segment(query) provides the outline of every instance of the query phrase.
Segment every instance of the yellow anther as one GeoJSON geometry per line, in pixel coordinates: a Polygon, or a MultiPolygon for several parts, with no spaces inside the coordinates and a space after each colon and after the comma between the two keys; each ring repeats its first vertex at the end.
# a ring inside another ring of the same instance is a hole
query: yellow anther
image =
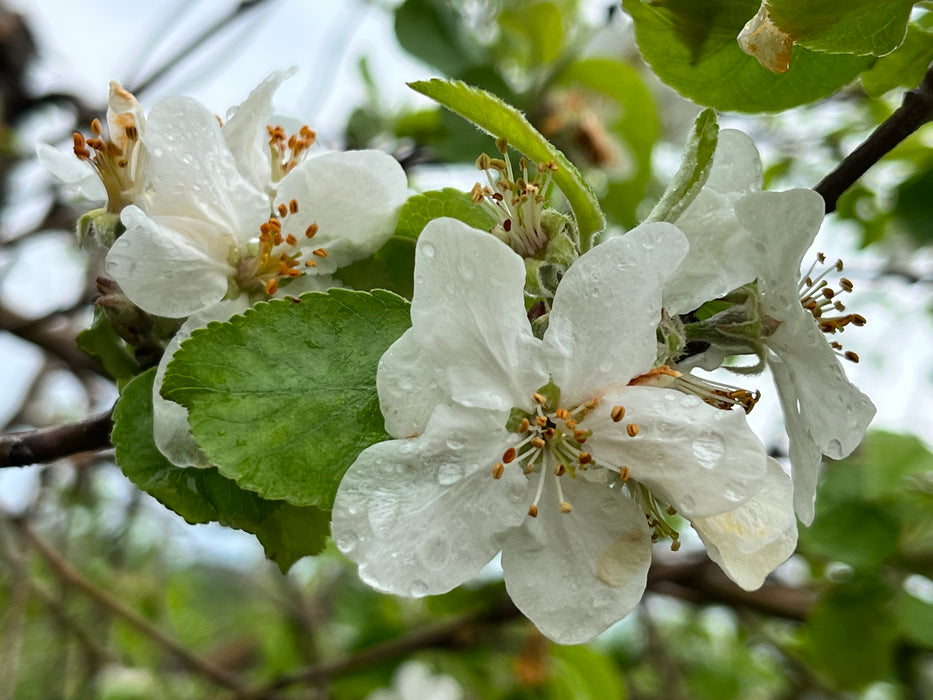
{"type": "Polygon", "coordinates": [[[536,448],[541,449],[545,447],[546,441],[540,437],[536,437],[531,440],[531,445],[536,448]]]}
{"type": "Polygon", "coordinates": [[[305,266],[308,267],[315,267],[317,266],[317,262],[313,260],[306,260],[305,262],[305,266]]]}
{"type": "Polygon", "coordinates": [[[843,356],[854,363],[858,363],[860,359],[857,353],[850,351],[846,351],[843,356]]]}
{"type": "Polygon", "coordinates": [[[547,424],[548,420],[546,416],[540,416],[540,415],[535,418],[535,423],[539,426],[544,428],[547,424]]]}
{"type": "Polygon", "coordinates": [[[523,418],[518,428],[517,428],[516,432],[521,433],[528,431],[530,427],[530,423],[528,418],[523,418]]]}
{"type": "Polygon", "coordinates": [[[308,227],[305,232],[305,236],[310,239],[318,232],[319,226],[315,223],[311,223],[308,227]]]}
{"type": "Polygon", "coordinates": [[[630,471],[627,466],[619,467],[619,474],[621,481],[625,482],[629,479],[630,475],[630,471]]]}
{"type": "Polygon", "coordinates": [[[622,405],[617,405],[612,408],[610,415],[613,421],[618,422],[624,418],[625,414],[625,409],[622,405]]]}
{"type": "Polygon", "coordinates": [[[510,447],[503,453],[502,460],[505,464],[508,464],[515,460],[517,453],[516,449],[514,447],[510,447]]]}
{"type": "Polygon", "coordinates": [[[559,509],[561,514],[569,514],[573,511],[573,507],[568,502],[564,501],[560,503],[559,509]]]}
{"type": "Polygon", "coordinates": [[[290,213],[294,214],[298,212],[298,204],[297,200],[293,198],[293,199],[290,200],[289,205],[289,209],[290,213]]]}
{"type": "Polygon", "coordinates": [[[634,437],[638,434],[639,430],[638,424],[634,423],[629,423],[626,427],[627,432],[630,437],[634,437]]]}
{"type": "Polygon", "coordinates": [[[266,282],[265,286],[265,290],[267,294],[271,296],[275,294],[278,288],[278,280],[275,278],[271,278],[266,282]]]}
{"type": "MultiPolygon", "coordinates": [[[[476,159],[475,164],[478,169],[484,171],[490,169],[492,160],[488,154],[483,153],[476,159]]],[[[475,187],[480,187],[478,183],[475,187]]],[[[482,188],[480,188],[480,192],[482,192],[482,188]]]]}
{"type": "Polygon", "coordinates": [[[672,506],[669,506],[666,511],[668,515],[672,516],[677,514],[677,510],[672,506]]]}
{"type": "Polygon", "coordinates": [[[284,218],[288,213],[288,207],[283,203],[278,205],[277,210],[280,216],[284,218]]]}
{"type": "Polygon", "coordinates": [[[680,543],[679,539],[674,539],[676,540],[673,540],[670,547],[671,551],[675,552],[679,550],[681,546],[681,541],[680,543]]]}
{"type": "Polygon", "coordinates": [[[98,136],[102,136],[103,130],[100,120],[98,118],[94,118],[91,122],[90,126],[93,133],[94,133],[98,136]]]}
{"type": "Polygon", "coordinates": [[[572,418],[568,418],[565,422],[568,429],[571,430],[575,430],[577,426],[577,421],[572,418]]]}
{"type": "Polygon", "coordinates": [[[533,401],[538,404],[544,404],[547,400],[545,396],[539,393],[535,392],[532,396],[533,401]]]}
{"type": "Polygon", "coordinates": [[[562,463],[558,463],[554,469],[554,474],[557,476],[563,476],[566,472],[566,466],[562,463]]]}
{"type": "Polygon", "coordinates": [[[496,462],[492,468],[492,472],[494,479],[500,479],[504,472],[504,465],[500,462],[496,462]]]}
{"type": "Polygon", "coordinates": [[[312,251],[312,254],[322,259],[327,257],[327,252],[324,248],[319,248],[312,251]]]}
{"type": "Polygon", "coordinates": [[[846,292],[851,292],[854,288],[853,283],[847,278],[840,278],[839,283],[841,288],[846,292]]]}
{"type": "Polygon", "coordinates": [[[292,234],[288,234],[285,239],[286,243],[288,243],[288,245],[292,246],[296,245],[297,241],[297,238],[292,234]]]}
{"type": "Polygon", "coordinates": [[[578,462],[582,465],[593,463],[593,459],[591,454],[587,452],[582,452],[578,458],[578,462]]]}
{"type": "Polygon", "coordinates": [[[532,504],[531,506],[530,504],[528,511],[528,515],[531,517],[536,518],[538,514],[538,508],[536,505],[532,504]]]}
{"type": "Polygon", "coordinates": [[[523,474],[527,475],[533,472],[536,467],[537,466],[533,463],[529,463],[523,470],[523,474]]]}

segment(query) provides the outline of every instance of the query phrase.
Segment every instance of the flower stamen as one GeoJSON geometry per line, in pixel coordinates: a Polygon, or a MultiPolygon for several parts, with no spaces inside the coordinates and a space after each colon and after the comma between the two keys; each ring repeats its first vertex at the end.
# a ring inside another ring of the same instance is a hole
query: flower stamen
{"type": "MultiPolygon", "coordinates": [[[[855,287],[848,278],[839,278],[839,290],[832,289],[825,278],[831,271],[842,272],[844,268],[842,260],[838,260],[832,265],[827,267],[815,278],[810,277],[818,264],[824,264],[826,258],[822,253],[818,253],[817,258],[800,281],[798,288],[802,306],[814,316],[822,333],[830,335],[843,332],[846,326],[851,325],[858,327],[865,325],[866,319],[859,314],[850,313],[838,316],[824,316],[825,312],[832,310],[844,312],[846,306],[837,299],[838,295],[851,292],[855,287]]],[[[860,360],[855,352],[844,351],[841,344],[835,341],[830,343],[836,354],[845,359],[856,363],[860,360]]]]}

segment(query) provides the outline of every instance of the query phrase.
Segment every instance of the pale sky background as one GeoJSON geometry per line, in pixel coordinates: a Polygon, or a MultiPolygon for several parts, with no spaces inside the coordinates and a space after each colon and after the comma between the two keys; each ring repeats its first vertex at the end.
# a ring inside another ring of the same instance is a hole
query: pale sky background
{"type": "MultiPolygon", "coordinates": [[[[301,71],[283,85],[276,96],[276,111],[308,123],[318,132],[322,143],[338,145],[347,115],[365,96],[357,71],[358,60],[366,55],[386,106],[425,103],[403,83],[436,75],[435,71],[404,54],[394,39],[391,12],[358,0],[273,0],[245,15],[140,97],[145,108],[172,94],[194,96],[220,115],[244,99],[250,90],[272,71],[297,64],[301,71]]],[[[56,90],[76,92],[90,104],[104,105],[110,79],[130,85],[178,46],[236,6],[237,2],[172,0],[163,3],[119,2],[112,0],[7,0],[8,7],[26,15],[43,58],[31,75],[37,92],[56,90]]],[[[931,358],[933,291],[929,282],[908,286],[895,277],[872,279],[885,251],[857,252],[855,236],[847,227],[829,219],[815,246],[830,258],[843,257],[857,289],[846,304],[870,320],[866,328],[849,330],[842,340],[863,357],[860,365],[845,364],[849,376],[879,407],[874,427],[913,433],[933,442],[933,364],[931,358]]],[[[38,317],[76,302],[87,261],[69,245],[71,232],[47,232],[15,251],[0,251],[0,297],[7,306],[26,316],[38,317]],[[52,285],[44,271],[55,269],[52,285]]],[[[17,338],[0,332],[0,423],[10,419],[41,365],[41,353],[17,338]]],[[[253,561],[262,554],[254,538],[217,527],[190,527],[168,513],[161,521],[195,554],[253,561]]],[[[96,405],[89,407],[67,372],[47,376],[38,390],[48,397],[46,415],[30,417],[35,421],[73,418],[110,405],[116,393],[101,385],[96,405]]],[[[47,180],[43,170],[33,162],[16,174],[16,209],[0,216],[0,237],[10,237],[36,217],[47,180]]],[[[766,444],[783,441],[778,406],[768,376],[746,380],[727,374],[725,380],[761,389],[766,396],[749,418],[766,444]]],[[[36,469],[0,471],[0,505],[14,509],[35,486],[36,469]]],[[[51,113],[23,132],[23,152],[32,152],[35,140],[50,140],[71,134],[51,113]]],[[[829,122],[803,121],[791,111],[778,122],[790,133],[812,131],[815,138],[827,132],[829,122]]],[[[909,257],[912,271],[933,279],[933,258],[922,251],[909,257]]],[[[126,498],[118,474],[100,477],[112,480],[115,503],[126,498]]],[[[745,118],[725,117],[722,124],[756,132],[745,118]]],[[[595,0],[587,5],[590,16],[600,17],[609,3],[595,0]]],[[[446,185],[469,187],[460,177],[446,185]]],[[[760,144],[767,164],[768,146],[760,144]]],[[[871,178],[884,178],[884,169],[871,178]]]]}

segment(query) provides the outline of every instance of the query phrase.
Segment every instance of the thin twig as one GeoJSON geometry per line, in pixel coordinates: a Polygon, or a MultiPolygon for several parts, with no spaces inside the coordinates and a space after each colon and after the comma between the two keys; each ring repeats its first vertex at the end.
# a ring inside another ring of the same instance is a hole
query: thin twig
{"type": "Polygon", "coordinates": [[[901,106],[887,119],[854,151],[841,162],[839,166],[820,181],[813,189],[824,198],[826,214],[835,211],[839,197],[850,187],[871,167],[896,146],[922,126],[933,120],[933,64],[931,64],[918,87],[905,93],[901,106]]]}
{"type": "Polygon", "coordinates": [[[232,690],[240,690],[244,686],[237,677],[216,665],[199,657],[109,593],[99,588],[81,574],[55,550],[39,536],[28,522],[14,519],[13,521],[23,535],[50,565],[57,576],[68,585],[79,590],[112,613],[126,622],[178,658],[187,668],[210,679],[219,685],[232,690]]]}
{"type": "Polygon", "coordinates": [[[0,468],[23,466],[38,463],[45,463],[83,452],[100,450],[110,447],[110,434],[113,426],[112,409],[72,423],[0,436],[0,468]]]}

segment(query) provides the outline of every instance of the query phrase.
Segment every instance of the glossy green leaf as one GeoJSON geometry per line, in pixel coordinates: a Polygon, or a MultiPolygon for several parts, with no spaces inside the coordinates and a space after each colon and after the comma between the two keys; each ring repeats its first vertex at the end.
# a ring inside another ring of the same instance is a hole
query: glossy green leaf
{"type": "Polygon", "coordinates": [[[789,70],[781,74],[773,73],[760,65],[756,59],[744,53],[735,39],[746,22],[757,12],[760,3],[756,0],[623,0],[623,8],[633,17],[638,45],[645,59],[662,80],[685,96],[701,104],[724,110],[751,112],[782,110],[828,96],[852,80],[874,60],[864,57],[818,53],[799,46],[793,47],[789,70]]]}
{"type": "MultiPolygon", "coordinates": [[[[904,590],[898,594],[895,604],[895,612],[900,630],[904,636],[913,642],[933,650],[933,604],[928,600],[921,599],[904,590]]],[[[925,579],[925,583],[929,584],[929,579],[925,579]]]]}
{"type": "Polygon", "coordinates": [[[496,223],[481,205],[474,204],[469,193],[453,188],[445,188],[440,190],[429,191],[410,197],[403,206],[400,212],[394,235],[415,239],[419,236],[424,227],[430,220],[442,217],[452,217],[481,230],[488,230],[496,223]]]}
{"type": "Polygon", "coordinates": [[[263,546],[268,558],[276,562],[283,572],[303,556],[317,554],[323,550],[329,533],[329,513],[315,507],[300,507],[281,501],[266,500],[251,492],[242,490],[232,481],[220,475],[216,469],[180,468],[168,463],[153,443],[152,422],[152,386],[155,372],[153,368],[129,382],[124,389],[114,411],[114,426],[112,438],[116,453],[116,461],[131,482],[192,524],[214,521],[255,534],[263,546]]]}
{"type": "Polygon", "coordinates": [[[457,14],[447,3],[430,0],[407,0],[395,10],[395,32],[400,45],[409,53],[431,65],[435,66],[448,75],[457,76],[474,62],[474,57],[462,40],[462,34],[459,30],[457,14]]]}
{"type": "Polygon", "coordinates": [[[552,646],[551,651],[551,664],[552,676],[547,688],[546,697],[553,700],[623,700],[627,697],[626,688],[611,659],[603,654],[587,646],[552,646]]]}
{"type": "Polygon", "coordinates": [[[818,3],[811,0],[768,0],[769,13],[773,23],[784,32],[790,35],[797,44],[820,52],[882,56],[896,49],[904,39],[910,12],[915,0],[822,0],[818,3]]]}
{"type": "Polygon", "coordinates": [[[552,2],[539,2],[530,6],[513,9],[506,5],[498,17],[499,25],[506,33],[509,41],[522,43],[529,68],[540,68],[552,62],[560,55],[564,41],[563,22],[560,9],[552,2]]]}
{"type": "Polygon", "coordinates": [[[381,354],[410,326],[409,303],[395,294],[378,290],[373,293],[334,288],[326,293],[307,293],[298,300],[284,299],[258,304],[243,315],[195,331],[176,354],[166,373],[162,395],[188,408],[191,431],[197,443],[222,474],[266,498],[329,509],[343,474],[363,449],[386,438],[375,385],[376,367],[381,354]]]}
{"type": "Polygon", "coordinates": [[[588,248],[594,234],[604,228],[605,220],[596,196],[580,173],[566,157],[536,130],[520,112],[490,93],[470,86],[460,81],[435,80],[408,83],[415,90],[433,99],[496,137],[504,137],[515,148],[536,163],[554,161],[558,167],[553,179],[569,202],[577,220],[583,249],[588,248]]]}
{"type": "Polygon", "coordinates": [[[712,109],[705,109],[697,117],[685,147],[682,164],[659,201],[646,218],[646,222],[674,222],[699,193],[708,178],[718,140],[719,128],[715,113],[712,109]]]}
{"type": "Polygon", "coordinates": [[[857,569],[873,569],[897,552],[900,524],[896,516],[890,513],[883,507],[863,502],[851,501],[827,503],[818,501],[816,518],[810,528],[801,530],[799,535],[801,549],[809,554],[815,554],[829,561],[842,561],[857,569]]]}
{"type": "Polygon", "coordinates": [[[416,239],[403,236],[393,235],[373,256],[359,260],[338,270],[334,276],[348,287],[359,290],[368,291],[376,289],[388,290],[406,298],[411,298],[413,291],[414,262],[416,239]]]}

